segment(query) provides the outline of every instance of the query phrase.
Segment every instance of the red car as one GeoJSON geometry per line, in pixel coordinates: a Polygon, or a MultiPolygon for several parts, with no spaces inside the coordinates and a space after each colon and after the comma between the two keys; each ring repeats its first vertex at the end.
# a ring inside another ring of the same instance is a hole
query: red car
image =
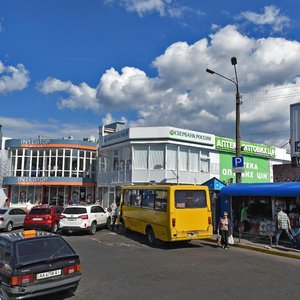
{"type": "Polygon", "coordinates": [[[61,214],[65,207],[59,206],[39,205],[41,206],[36,206],[31,209],[26,215],[23,226],[24,230],[31,229],[49,230],[53,232],[57,232],[61,214]]]}

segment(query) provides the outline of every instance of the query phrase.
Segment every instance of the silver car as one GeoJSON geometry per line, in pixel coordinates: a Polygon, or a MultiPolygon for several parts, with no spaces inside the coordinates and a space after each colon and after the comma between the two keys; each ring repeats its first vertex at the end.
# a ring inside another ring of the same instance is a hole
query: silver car
{"type": "Polygon", "coordinates": [[[13,228],[18,227],[22,227],[26,216],[26,212],[22,209],[18,208],[0,208],[0,229],[3,230],[10,232],[13,228]]]}

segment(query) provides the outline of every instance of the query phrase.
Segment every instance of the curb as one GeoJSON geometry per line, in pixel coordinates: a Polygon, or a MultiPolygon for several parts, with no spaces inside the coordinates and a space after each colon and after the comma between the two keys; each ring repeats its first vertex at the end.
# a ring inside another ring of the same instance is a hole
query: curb
{"type": "MultiPolygon", "coordinates": [[[[244,249],[251,250],[263,253],[285,257],[296,259],[300,259],[300,252],[299,254],[291,253],[286,253],[279,250],[275,250],[271,248],[268,248],[270,249],[255,246],[244,244],[238,243],[236,241],[234,245],[230,245],[231,247],[235,247],[244,249]]],[[[213,239],[208,239],[207,241],[215,243],[217,242],[213,239]]]]}

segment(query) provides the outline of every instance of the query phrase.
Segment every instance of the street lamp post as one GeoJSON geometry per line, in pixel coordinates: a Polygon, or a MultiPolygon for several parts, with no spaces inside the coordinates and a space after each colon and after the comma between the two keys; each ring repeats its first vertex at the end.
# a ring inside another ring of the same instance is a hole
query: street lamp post
{"type": "MultiPolygon", "coordinates": [[[[207,72],[211,74],[215,74],[235,84],[236,88],[236,156],[241,156],[241,145],[240,124],[240,114],[241,96],[239,92],[238,78],[236,68],[237,61],[236,57],[232,57],[231,59],[231,63],[234,67],[235,75],[235,81],[229,78],[210,69],[206,69],[206,73],[207,72]]],[[[236,172],[236,183],[242,183],[241,172],[236,172]]]]}

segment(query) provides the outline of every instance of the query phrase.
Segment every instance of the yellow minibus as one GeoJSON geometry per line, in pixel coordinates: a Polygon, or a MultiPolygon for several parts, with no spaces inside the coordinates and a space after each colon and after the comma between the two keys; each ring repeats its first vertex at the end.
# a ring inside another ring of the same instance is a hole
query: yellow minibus
{"type": "Polygon", "coordinates": [[[207,186],[185,185],[135,185],[131,186],[121,186],[121,207],[120,212],[124,227],[127,229],[141,233],[145,235],[149,244],[155,244],[157,240],[168,242],[193,240],[211,238],[213,233],[211,207],[209,192],[207,186]]]}

